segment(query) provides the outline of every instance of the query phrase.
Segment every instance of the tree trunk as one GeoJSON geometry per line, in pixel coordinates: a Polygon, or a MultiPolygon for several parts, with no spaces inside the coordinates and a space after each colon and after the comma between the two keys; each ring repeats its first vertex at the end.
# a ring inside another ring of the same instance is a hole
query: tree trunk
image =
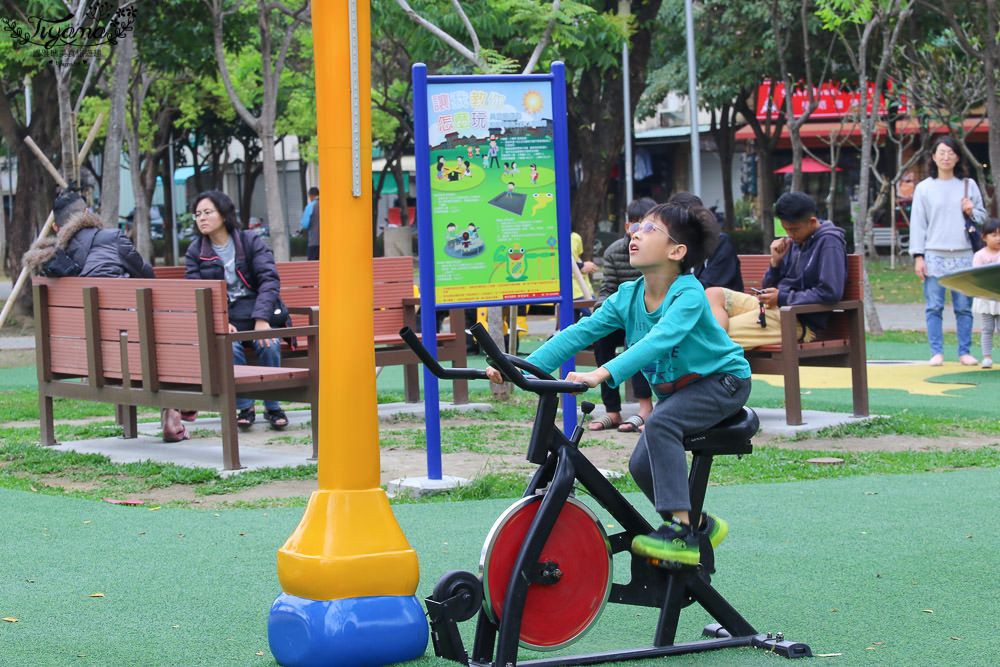
{"type": "Polygon", "coordinates": [[[242,188],[240,206],[239,218],[243,228],[248,230],[253,196],[255,189],[257,180],[262,172],[262,167],[254,163],[243,166],[245,170],[242,176],[242,188]]]}
{"type": "Polygon", "coordinates": [[[129,74],[132,70],[132,58],[135,52],[135,37],[130,30],[118,47],[115,59],[114,80],[111,95],[111,109],[108,115],[108,134],[104,141],[104,158],[101,169],[101,219],[107,228],[117,227],[119,212],[118,208],[121,197],[121,175],[122,139],[125,132],[125,106],[128,100],[129,74]]]}
{"type": "MultiPolygon", "coordinates": [[[[163,219],[164,261],[165,265],[170,266],[178,263],[173,250],[173,241],[175,234],[173,222],[173,207],[174,190],[173,175],[170,169],[170,162],[168,157],[164,155],[159,162],[160,166],[159,170],[163,181],[164,194],[163,219]]],[[[167,150],[172,151],[172,145],[167,150]]]]}
{"type": "MultiPolygon", "coordinates": [[[[24,141],[24,137],[29,135],[45,151],[58,142],[58,108],[51,103],[50,95],[55,83],[52,68],[41,68],[32,78],[32,105],[34,110],[30,127],[26,128],[18,124],[5,91],[0,91],[0,129],[6,142],[13,149],[18,165],[16,186],[18,195],[14,199],[11,215],[7,222],[5,233],[7,248],[5,271],[13,280],[20,274],[23,254],[29,249],[50,210],[55,191],[51,178],[24,141]]],[[[21,315],[31,313],[31,291],[26,289],[21,292],[15,312],[21,315]]]]}
{"type": "MultiPolygon", "coordinates": [[[[503,333],[503,307],[499,306],[491,306],[487,308],[487,326],[488,332],[491,338],[498,346],[500,350],[505,350],[505,345],[503,333]]],[[[510,398],[511,391],[508,383],[499,384],[495,384],[491,382],[490,385],[494,399],[506,401],[510,398]]],[[[516,322],[511,322],[510,326],[516,326],[516,322]]]]}
{"type": "MultiPolygon", "coordinates": [[[[17,195],[14,200],[11,217],[6,229],[8,250],[7,274],[13,282],[21,272],[23,255],[30,248],[50,209],[52,198],[49,193],[54,189],[46,182],[52,180],[27,145],[22,142],[17,152],[18,163],[17,180],[17,195]]],[[[17,303],[11,311],[18,315],[31,315],[31,289],[22,289],[17,303]]]]}
{"type": "Polygon", "coordinates": [[[733,232],[735,219],[734,212],[734,195],[733,188],[732,167],[734,156],[734,126],[732,122],[733,107],[728,104],[724,104],[719,111],[719,121],[717,126],[713,127],[712,133],[720,159],[722,173],[723,195],[723,205],[725,213],[724,231],[733,232]]]}
{"type": "Polygon", "coordinates": [[[142,154],[139,149],[139,138],[130,132],[126,136],[129,153],[129,172],[135,203],[134,213],[132,222],[133,242],[138,252],[147,262],[154,263],[153,250],[150,236],[149,201],[144,185],[142,161],[142,154]]]}
{"type": "MultiPolygon", "coordinates": [[[[762,230],[762,244],[761,253],[769,254],[770,243],[774,240],[773,208],[775,200],[774,191],[774,169],[773,150],[769,142],[765,143],[757,142],[758,194],[759,217],[762,230]]],[[[780,137],[780,128],[778,133],[780,137]]]]}
{"type": "MultiPolygon", "coordinates": [[[[267,205],[268,224],[273,251],[276,261],[288,261],[290,257],[290,249],[287,228],[282,208],[275,151],[275,139],[273,131],[268,132],[266,126],[261,134],[264,185],[267,205]]],[[[269,127],[273,129],[273,121],[269,127]]]]}
{"type": "Polygon", "coordinates": [[[79,187],[79,171],[76,162],[77,143],[75,139],[75,125],[73,121],[72,105],[69,70],[64,71],[61,76],[58,70],[63,69],[56,63],[53,67],[57,69],[56,83],[60,144],[60,163],[58,167],[64,178],[71,187],[79,187]]]}
{"type": "MultiPolygon", "coordinates": [[[[622,69],[600,71],[596,69],[579,73],[580,79],[570,96],[568,113],[570,170],[582,172],[571,200],[573,229],[581,235],[583,242],[583,259],[592,260],[594,241],[598,224],[604,210],[605,197],[612,167],[620,158],[624,145],[622,69]]],[[[632,116],[645,89],[651,46],[652,31],[660,28],[655,20],[661,4],[660,0],[633,3],[634,25],[629,52],[630,95],[629,108],[632,116]]]]}
{"type": "MultiPolygon", "coordinates": [[[[1000,165],[1000,103],[997,98],[998,92],[998,83],[995,68],[998,63],[998,52],[1000,48],[995,42],[988,45],[985,49],[986,54],[984,72],[987,96],[987,116],[990,120],[988,131],[988,150],[990,169],[993,176],[993,187],[988,189],[986,181],[982,181],[984,193],[990,215],[996,215],[1000,208],[997,204],[998,194],[996,183],[1000,175],[1000,171],[993,165],[1000,165]]],[[[995,6],[993,2],[989,2],[991,15],[995,11],[995,6]]],[[[996,18],[990,20],[989,25],[996,28],[996,18]]],[[[997,34],[994,29],[993,35],[997,34]]]]}
{"type": "Polygon", "coordinates": [[[120,194],[120,170],[129,82],[129,76],[134,50],[134,34],[130,30],[119,44],[115,57],[114,74],[108,125],[102,164],[101,197],[101,216],[105,229],[118,227],[120,194]]]}

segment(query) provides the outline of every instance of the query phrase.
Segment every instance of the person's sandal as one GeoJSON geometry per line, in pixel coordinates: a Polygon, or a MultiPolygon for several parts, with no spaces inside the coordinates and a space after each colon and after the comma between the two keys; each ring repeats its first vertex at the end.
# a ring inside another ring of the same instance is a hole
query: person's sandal
{"type": "Polygon", "coordinates": [[[280,409],[275,410],[267,410],[265,416],[272,429],[281,430],[288,426],[289,422],[284,411],[280,409]]]}
{"type": "Polygon", "coordinates": [[[614,422],[612,418],[606,414],[598,418],[593,420],[588,427],[590,431],[613,430],[619,425],[619,422],[614,422]]]}
{"type": "Polygon", "coordinates": [[[633,415],[623,421],[618,427],[618,431],[624,433],[636,433],[640,431],[644,424],[644,419],[638,415],[633,415]]]}
{"type": "Polygon", "coordinates": [[[245,409],[239,411],[236,422],[238,427],[242,429],[249,429],[255,421],[255,409],[253,407],[245,409]]]}

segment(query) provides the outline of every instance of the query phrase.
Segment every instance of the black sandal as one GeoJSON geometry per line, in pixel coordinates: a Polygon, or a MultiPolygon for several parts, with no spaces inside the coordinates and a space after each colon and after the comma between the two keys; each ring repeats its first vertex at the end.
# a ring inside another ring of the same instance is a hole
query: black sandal
{"type": "Polygon", "coordinates": [[[282,430],[288,426],[289,422],[287,416],[283,410],[279,409],[275,410],[267,410],[265,416],[271,427],[276,430],[282,430]]]}
{"type": "Polygon", "coordinates": [[[238,427],[242,429],[249,429],[255,421],[255,409],[251,407],[239,411],[236,422],[238,427]]]}

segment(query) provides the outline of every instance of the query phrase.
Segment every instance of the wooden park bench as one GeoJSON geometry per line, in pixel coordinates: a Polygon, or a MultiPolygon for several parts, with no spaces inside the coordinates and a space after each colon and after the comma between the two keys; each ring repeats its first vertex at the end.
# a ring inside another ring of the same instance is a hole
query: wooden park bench
{"type": "MultiPolygon", "coordinates": [[[[813,304],[781,307],[782,343],[762,346],[744,352],[753,373],[782,375],[784,384],[786,423],[790,425],[802,425],[802,411],[799,366],[847,367],[851,369],[854,416],[868,416],[869,412],[863,296],[862,255],[848,255],[848,270],[844,293],[840,302],[831,305],[813,304]],[[798,342],[797,314],[831,312],[826,328],[817,332],[816,339],[808,343],[798,342]]],[[[751,293],[751,288],[760,288],[764,275],[770,264],[770,255],[739,255],[745,292],[751,293]]]]}
{"type": "MultiPolygon", "coordinates": [[[[398,336],[398,332],[404,325],[418,330],[417,311],[420,301],[414,294],[414,266],[412,257],[377,257],[373,259],[374,293],[373,305],[375,365],[380,368],[396,365],[404,365],[404,395],[407,402],[420,402],[420,361],[398,336]]],[[[280,296],[289,309],[293,326],[318,324],[319,290],[319,262],[315,261],[276,262],[281,284],[280,296]]],[[[450,332],[437,334],[438,361],[450,361],[455,367],[464,367],[466,363],[464,312],[461,308],[448,311],[450,332]]],[[[171,266],[154,268],[157,278],[184,278],[184,266],[171,266]]],[[[454,402],[460,404],[468,402],[468,382],[463,380],[453,382],[454,402]]],[[[299,350],[291,351],[283,344],[283,359],[288,358],[291,365],[297,363],[296,357],[302,355],[308,346],[308,341],[300,337],[297,342],[299,350]]]]}
{"type": "MultiPolygon", "coordinates": [[[[39,277],[33,280],[41,444],[56,445],[53,423],[53,397],[115,403],[125,438],[137,438],[136,406],[217,412],[221,415],[224,468],[240,469],[236,407],[237,397],[310,403],[315,459],[318,430],[317,354],[309,353],[301,367],[235,366],[232,361],[232,342],[266,337],[274,334],[250,331],[228,334],[226,283],[220,280],[73,278],[52,279],[39,277]]],[[[317,350],[318,326],[290,328],[286,333],[307,338],[309,350],[317,350]]]]}
{"type": "MultiPolygon", "coordinates": [[[[848,255],[848,272],[844,294],[840,302],[832,305],[815,304],[781,307],[782,344],[761,346],[744,352],[753,373],[782,375],[784,383],[786,423],[792,425],[802,425],[801,390],[799,372],[800,366],[825,366],[850,368],[852,375],[853,409],[855,416],[867,416],[869,412],[863,297],[862,255],[848,255]],[[797,313],[831,312],[827,327],[817,333],[816,339],[808,343],[798,343],[796,320],[797,313]]],[[[760,288],[765,273],[770,264],[770,255],[739,255],[745,292],[752,293],[751,288],[760,288]]],[[[595,366],[595,361],[592,348],[587,348],[576,355],[576,364],[583,366],[595,366]]],[[[626,381],[626,401],[631,401],[630,383],[626,381]]]]}

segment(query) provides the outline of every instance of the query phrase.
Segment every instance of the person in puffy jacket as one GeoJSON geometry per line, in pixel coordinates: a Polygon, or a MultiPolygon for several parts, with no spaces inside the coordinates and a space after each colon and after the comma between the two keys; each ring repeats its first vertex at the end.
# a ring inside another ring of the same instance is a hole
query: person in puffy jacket
{"type": "MultiPolygon", "coordinates": [[[[273,254],[257,234],[240,229],[232,200],[221,191],[205,191],[194,199],[193,212],[198,233],[188,248],[185,258],[186,266],[185,277],[189,279],[220,279],[226,281],[228,298],[230,332],[254,330],[266,331],[271,329],[276,310],[280,308],[280,282],[273,254]]],[[[276,337],[251,341],[260,365],[280,367],[280,342],[276,337]]],[[[254,399],[237,398],[237,425],[248,429],[255,421],[254,399]]],[[[288,420],[278,401],[269,400],[264,402],[267,420],[274,429],[282,429],[288,425],[288,420]]],[[[247,362],[242,342],[233,342],[234,363],[244,366],[247,362]]]]}
{"type": "MultiPolygon", "coordinates": [[[[119,229],[104,229],[100,217],[87,211],[85,202],[76,192],[64,191],[53,202],[53,229],[57,234],[39,239],[25,255],[23,262],[32,274],[53,277],[79,276],[84,277],[138,278],[155,278],[152,266],[143,260],[128,237],[119,229]]],[[[188,439],[187,430],[181,422],[181,411],[164,408],[161,412],[162,437],[165,442],[176,442],[188,439]]]]}
{"type": "Polygon", "coordinates": [[[24,256],[23,261],[33,275],[45,275],[51,277],[75,276],[92,277],[154,278],[153,269],[139,254],[127,236],[119,229],[104,229],[100,217],[87,211],[85,201],[76,192],[66,191],[58,196],[53,204],[55,236],[47,236],[36,241],[24,256]]]}

